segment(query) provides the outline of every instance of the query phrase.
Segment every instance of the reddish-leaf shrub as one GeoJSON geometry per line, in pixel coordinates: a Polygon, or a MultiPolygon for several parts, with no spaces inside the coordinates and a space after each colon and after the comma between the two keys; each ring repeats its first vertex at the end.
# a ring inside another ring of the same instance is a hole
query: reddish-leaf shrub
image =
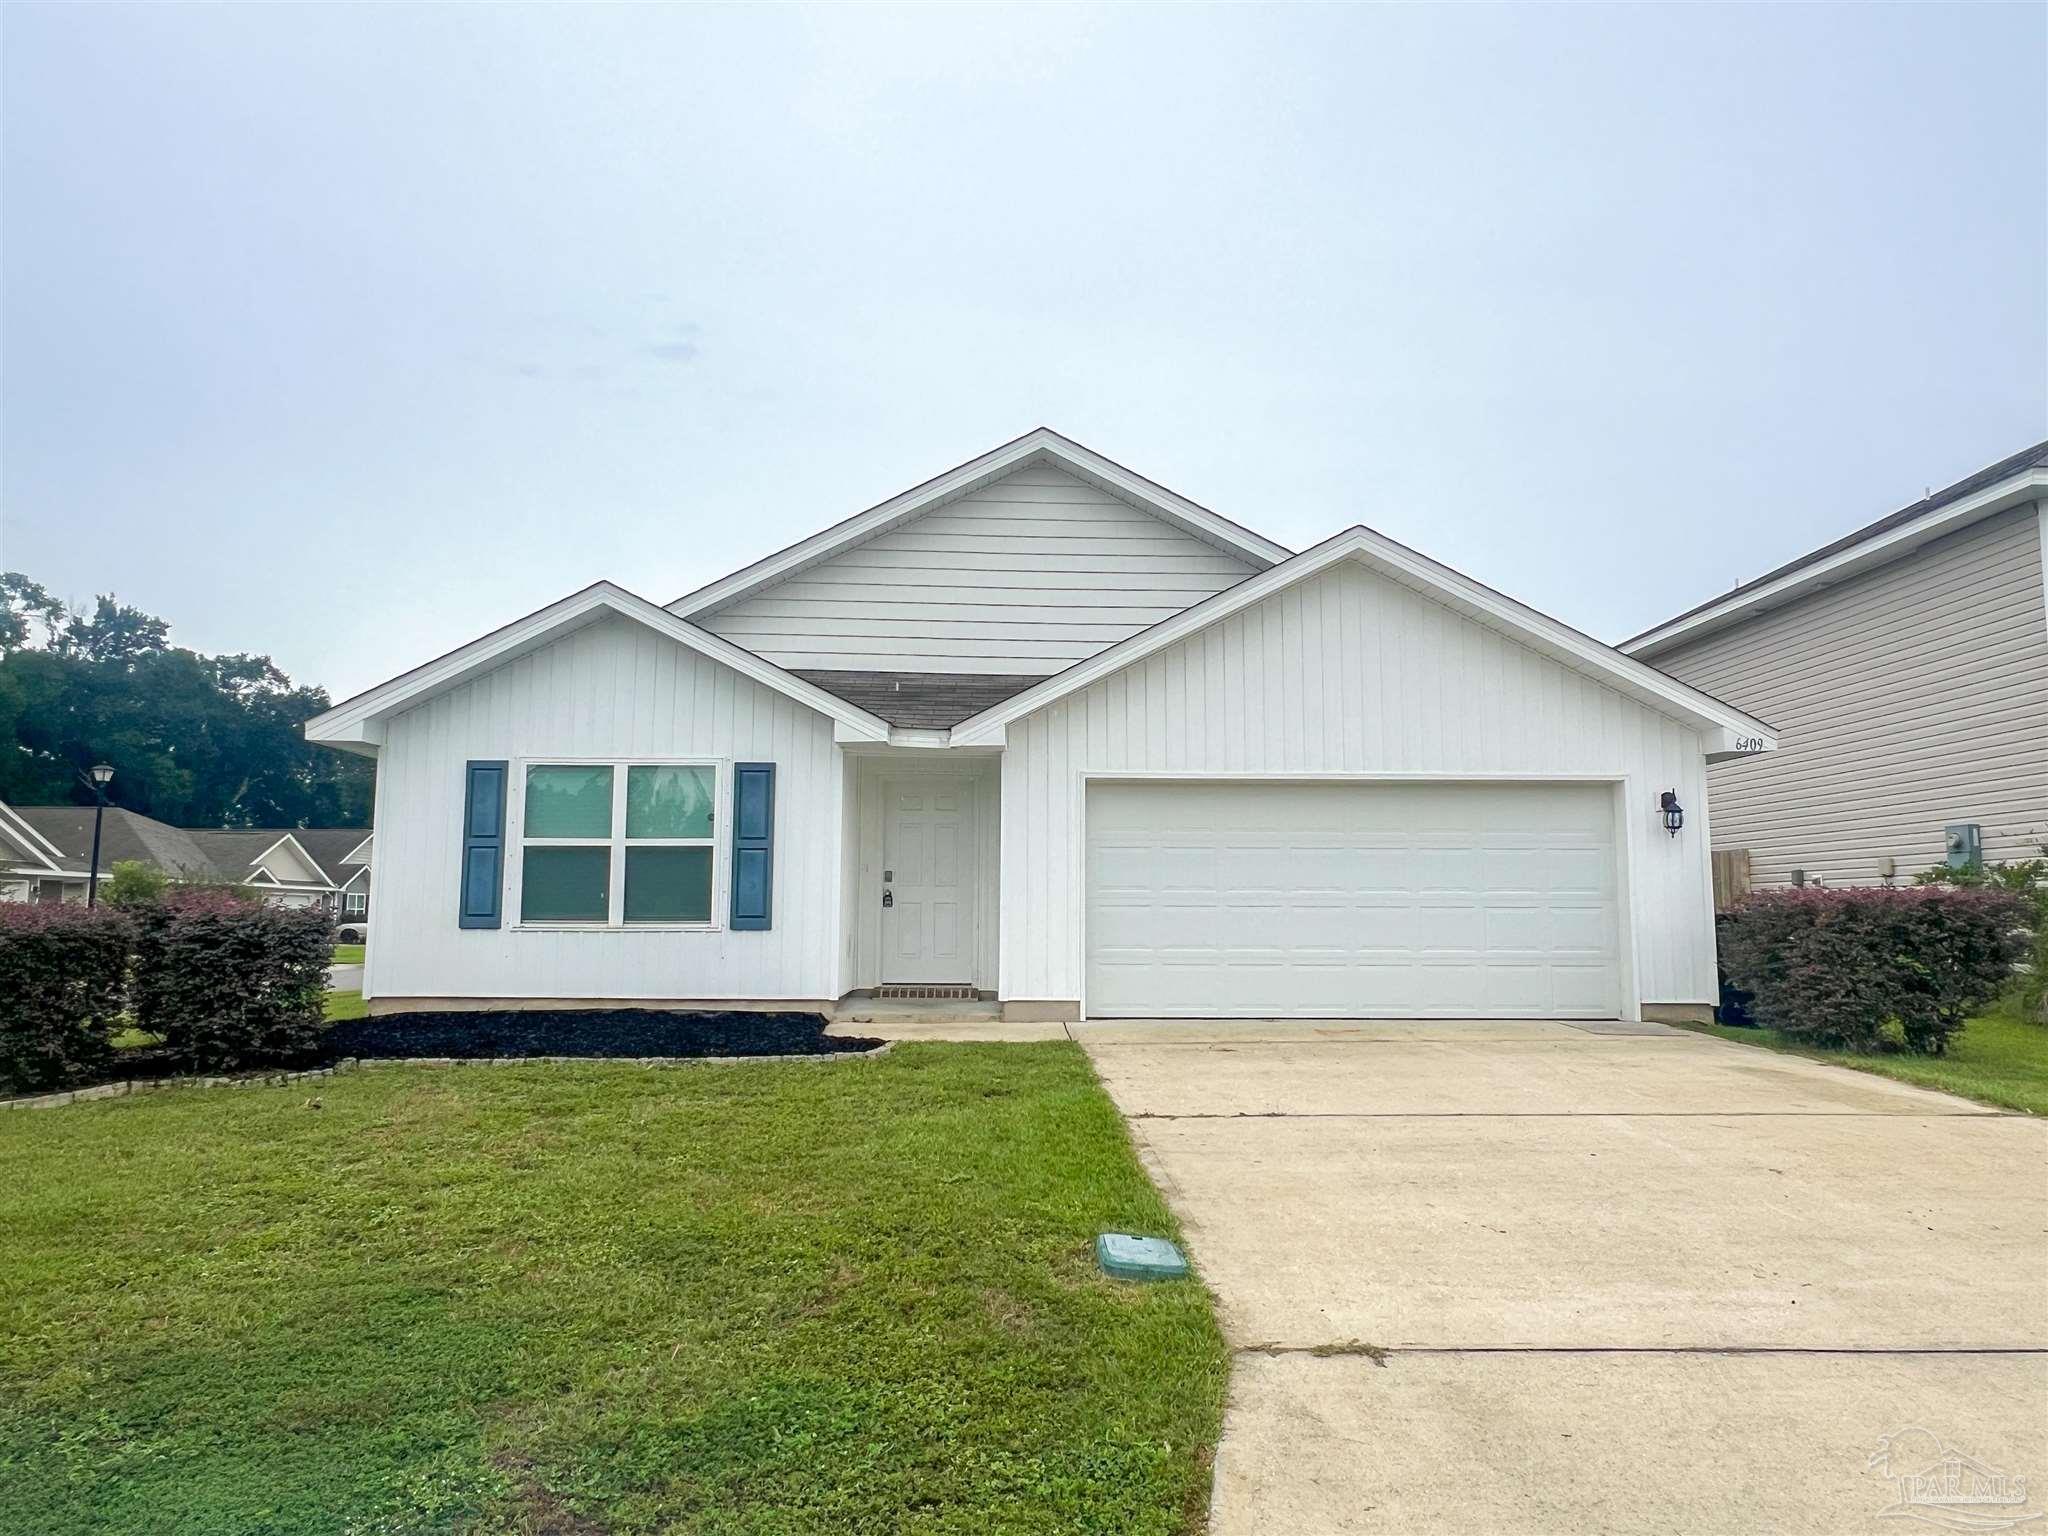
{"type": "Polygon", "coordinates": [[[80,907],[0,902],[0,1091],[30,1091],[60,1088],[103,1074],[112,1056],[111,1040],[125,1005],[132,929],[120,912],[80,907]]]}
{"type": "Polygon", "coordinates": [[[331,951],[331,915],[319,908],[288,908],[258,904],[216,889],[173,889],[162,901],[135,909],[134,1016],[139,1027],[157,1035],[181,1065],[200,1070],[220,1070],[294,1060],[312,1053],[323,1018],[325,975],[331,951]]]}
{"type": "Polygon", "coordinates": [[[1908,1049],[1939,1055],[1970,1013],[1999,995],[2027,945],[2031,911],[2025,899],[2007,890],[1929,887],[1768,890],[1749,898],[1720,929],[1723,966],[1730,982],[1754,996],[1750,1008],[1760,1023],[1815,1043],[1872,1052],[1890,1043],[1890,1029],[1908,1049]]]}

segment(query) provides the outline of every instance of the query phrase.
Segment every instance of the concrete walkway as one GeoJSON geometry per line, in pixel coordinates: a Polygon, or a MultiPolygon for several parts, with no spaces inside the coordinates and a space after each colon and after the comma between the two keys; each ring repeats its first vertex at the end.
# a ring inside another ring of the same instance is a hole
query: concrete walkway
{"type": "Polygon", "coordinates": [[[1834,1532],[1911,1530],[1895,1479],[1952,1451],[2028,1481],[2025,1504],[1970,1509],[2011,1518],[2048,1508],[2048,1124],[1861,1074],[1653,1025],[1471,1024],[1074,1026],[1180,1218],[1237,1353],[1211,1521],[1218,1533],[1834,1532]]]}

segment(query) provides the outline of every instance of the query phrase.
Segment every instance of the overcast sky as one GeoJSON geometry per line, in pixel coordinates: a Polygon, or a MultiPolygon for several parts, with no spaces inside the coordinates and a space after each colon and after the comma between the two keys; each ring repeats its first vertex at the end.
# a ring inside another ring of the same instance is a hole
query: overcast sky
{"type": "Polygon", "coordinates": [[[1362,521],[1608,640],[1626,635],[2048,434],[2048,37],[2043,6],[864,11],[11,5],[4,10],[0,560],[74,599],[111,589],[202,650],[269,651],[297,677],[346,696],[602,576],[662,602],[1043,422],[1294,548],[1362,521]]]}

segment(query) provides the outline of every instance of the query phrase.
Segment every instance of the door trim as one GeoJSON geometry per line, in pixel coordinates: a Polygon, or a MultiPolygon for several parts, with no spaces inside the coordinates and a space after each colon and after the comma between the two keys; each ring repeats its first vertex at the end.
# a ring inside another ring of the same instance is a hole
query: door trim
{"type": "Polygon", "coordinates": [[[929,978],[908,978],[892,975],[892,955],[888,941],[889,921],[879,904],[879,886],[874,888],[878,923],[877,985],[881,986],[960,985],[970,987],[978,985],[980,933],[983,877],[980,867],[980,778],[972,773],[921,771],[901,775],[884,774],[878,782],[884,811],[880,850],[884,869],[889,868],[893,802],[899,787],[914,785],[923,789],[937,785],[953,787],[961,802],[962,846],[973,867],[960,900],[962,975],[955,980],[933,981],[929,978]]]}

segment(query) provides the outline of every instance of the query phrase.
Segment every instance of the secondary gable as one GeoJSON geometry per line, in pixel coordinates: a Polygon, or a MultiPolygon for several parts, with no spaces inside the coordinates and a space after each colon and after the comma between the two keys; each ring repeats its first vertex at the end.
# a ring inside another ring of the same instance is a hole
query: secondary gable
{"type": "Polygon", "coordinates": [[[292,840],[282,839],[259,856],[255,867],[264,870],[280,883],[321,885],[329,883],[325,874],[302,855],[292,840]]]}
{"type": "Polygon", "coordinates": [[[723,608],[692,616],[701,627],[788,669],[1050,675],[1242,581],[1260,568],[1053,465],[1038,463],[1020,469],[723,608]]]}
{"type": "Polygon", "coordinates": [[[1044,730],[1088,724],[1090,764],[1221,772],[1601,772],[1610,768],[1620,740],[1663,739],[1700,751],[1694,726],[1620,693],[1587,675],[1356,561],[1344,560],[1010,723],[1011,752],[1044,730]]]}

